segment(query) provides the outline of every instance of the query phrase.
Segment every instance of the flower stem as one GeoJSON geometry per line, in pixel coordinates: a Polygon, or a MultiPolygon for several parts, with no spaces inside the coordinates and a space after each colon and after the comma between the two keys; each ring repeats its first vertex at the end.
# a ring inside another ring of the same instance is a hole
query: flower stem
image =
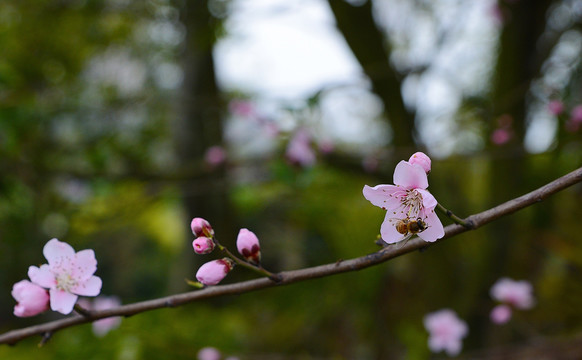
{"type": "Polygon", "coordinates": [[[472,221],[468,220],[464,220],[460,218],[453,213],[449,210],[445,208],[439,203],[437,203],[437,208],[447,216],[452,219],[455,223],[460,225],[468,229],[473,229],[474,225],[472,221]]]}
{"type": "Polygon", "coordinates": [[[256,266],[250,263],[239,258],[232,253],[225,247],[219,243],[215,236],[213,239],[218,249],[224,253],[229,257],[237,264],[261,274],[268,277],[272,280],[278,282],[279,280],[279,276],[270,272],[265,269],[260,265],[256,266]]]}

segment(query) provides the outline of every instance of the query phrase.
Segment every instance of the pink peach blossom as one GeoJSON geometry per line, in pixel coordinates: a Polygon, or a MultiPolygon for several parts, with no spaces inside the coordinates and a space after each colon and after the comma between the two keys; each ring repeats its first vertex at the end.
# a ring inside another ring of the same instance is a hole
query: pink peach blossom
{"type": "Polygon", "coordinates": [[[303,129],[299,129],[294,135],[288,144],[286,151],[286,156],[289,161],[295,164],[300,165],[304,167],[309,167],[315,164],[316,160],[315,154],[310,144],[311,140],[310,135],[303,129]]]}
{"type": "Polygon", "coordinates": [[[462,320],[458,318],[455,312],[449,309],[444,309],[439,311],[427,314],[424,318],[424,325],[429,333],[428,345],[431,351],[436,352],[443,350],[445,350],[449,356],[455,356],[460,353],[462,346],[462,338],[466,337],[468,333],[468,328],[466,323],[462,320]]]}
{"type": "Polygon", "coordinates": [[[421,167],[427,174],[430,173],[431,169],[431,160],[427,155],[422,152],[417,152],[411,156],[408,162],[413,165],[417,165],[421,167]]]}
{"type": "Polygon", "coordinates": [[[39,267],[33,266],[29,267],[28,274],[33,283],[49,289],[51,310],[59,312],[63,314],[69,314],[73,309],[79,295],[84,296],[97,296],[101,290],[102,282],[100,278],[93,275],[97,268],[97,261],[93,250],[83,250],[76,253],[74,249],[67,243],[58,241],[57,239],[52,239],[43,247],[43,253],[49,264],[44,264],[39,267]]]}
{"type": "Polygon", "coordinates": [[[495,300],[512,306],[518,309],[529,309],[533,307],[535,302],[533,295],[533,287],[529,282],[524,280],[520,281],[516,281],[509,278],[501,278],[493,285],[490,291],[491,297],[495,300]]]}
{"type": "Polygon", "coordinates": [[[213,166],[217,166],[226,161],[227,155],[226,151],[220,146],[212,146],[206,150],[204,157],[205,162],[210,165],[213,166]]]}
{"type": "Polygon", "coordinates": [[[192,219],[191,224],[191,229],[193,234],[197,237],[204,236],[210,238],[214,237],[214,231],[209,222],[206,220],[202,218],[198,217],[192,219]]]}
{"type": "Polygon", "coordinates": [[[401,161],[396,167],[394,174],[394,185],[378,185],[374,187],[364,186],[363,193],[364,197],[374,205],[387,211],[381,230],[382,239],[389,244],[398,242],[410,236],[399,232],[396,225],[403,220],[410,221],[420,219],[426,224],[426,229],[417,234],[426,242],[433,242],[444,236],[443,226],[434,210],[437,205],[437,201],[427,189],[428,183],[427,175],[421,166],[413,165],[406,161],[401,161]]]}
{"type": "Polygon", "coordinates": [[[215,244],[213,240],[209,238],[202,236],[200,236],[195,239],[192,244],[193,246],[194,252],[197,254],[207,254],[213,251],[215,247],[215,244]]]}
{"type": "Polygon", "coordinates": [[[255,234],[247,229],[244,228],[239,231],[236,244],[239,252],[246,260],[251,262],[255,264],[259,264],[261,256],[259,240],[255,234]]]}
{"type": "Polygon", "coordinates": [[[512,135],[510,131],[510,130],[503,128],[497,128],[499,129],[495,129],[491,135],[491,141],[496,145],[502,145],[506,143],[511,139],[512,135]]]}
{"type": "Polygon", "coordinates": [[[205,347],[200,350],[197,355],[197,359],[200,360],[220,360],[221,358],[221,354],[219,350],[213,347],[205,347]]]}
{"type": "Polygon", "coordinates": [[[552,115],[557,116],[561,114],[564,110],[564,105],[562,101],[558,100],[553,100],[549,102],[547,106],[549,111],[552,115]]]}
{"type": "Polygon", "coordinates": [[[504,324],[508,322],[511,318],[512,314],[512,310],[510,306],[504,304],[500,304],[493,308],[490,314],[490,318],[493,323],[498,324],[504,324]]]}
{"type": "Polygon", "coordinates": [[[219,283],[228,273],[233,268],[234,264],[229,258],[224,258],[222,259],[214,260],[206,263],[201,266],[196,273],[196,277],[199,282],[205,285],[215,285],[219,283]]]}
{"type": "MultiPolygon", "coordinates": [[[[109,317],[92,322],[92,328],[93,332],[96,336],[101,337],[105,336],[108,332],[116,328],[120,325],[121,321],[121,317],[109,317]]],[[[95,310],[104,310],[113,308],[121,306],[121,302],[119,298],[115,296],[100,296],[95,298],[90,309],[95,310]]]]}
{"type": "Polygon", "coordinates": [[[12,295],[17,302],[14,308],[14,315],[20,317],[29,317],[37,315],[49,309],[49,294],[45,289],[27,280],[21,280],[13,285],[12,295]]]}
{"type": "Polygon", "coordinates": [[[577,124],[582,123],[582,105],[577,105],[571,110],[571,114],[570,121],[577,124]]]}

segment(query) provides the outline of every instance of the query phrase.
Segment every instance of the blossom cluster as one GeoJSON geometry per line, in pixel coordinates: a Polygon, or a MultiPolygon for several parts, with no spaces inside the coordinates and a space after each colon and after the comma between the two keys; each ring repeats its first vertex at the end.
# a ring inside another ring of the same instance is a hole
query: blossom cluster
{"type": "MultiPolygon", "coordinates": [[[[216,241],[213,228],[208,221],[202,218],[196,217],[191,222],[191,231],[196,236],[192,244],[195,253],[200,254],[207,254],[212,252],[217,245],[224,249],[216,241]]],[[[225,258],[213,260],[202,265],[196,273],[196,277],[199,282],[205,285],[215,285],[222,281],[235,265],[235,261],[229,257],[223,257],[225,258]]],[[[255,234],[247,229],[243,228],[239,232],[236,243],[238,251],[244,258],[248,262],[254,265],[259,265],[261,256],[259,240],[255,234]]]]}
{"type": "Polygon", "coordinates": [[[39,266],[30,266],[28,272],[29,280],[22,280],[13,286],[12,295],[18,302],[14,309],[14,315],[21,317],[27,317],[36,315],[48,310],[50,303],[50,309],[65,314],[71,313],[77,301],[79,296],[98,296],[101,290],[102,282],[100,278],[93,275],[96,271],[97,267],[94,251],[89,249],[77,252],[68,244],[52,238],[43,248],[43,254],[49,263],[39,266]]]}

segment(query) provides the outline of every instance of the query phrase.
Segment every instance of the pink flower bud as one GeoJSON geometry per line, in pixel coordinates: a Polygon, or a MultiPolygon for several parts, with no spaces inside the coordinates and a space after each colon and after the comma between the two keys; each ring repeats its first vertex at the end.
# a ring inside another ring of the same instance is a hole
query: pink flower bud
{"type": "Polygon", "coordinates": [[[192,232],[196,237],[204,236],[210,238],[214,237],[214,231],[209,222],[202,218],[197,218],[193,218],[191,222],[191,226],[192,232]]]}
{"type": "Polygon", "coordinates": [[[48,310],[49,306],[49,294],[45,289],[27,280],[23,280],[14,284],[12,291],[12,296],[16,299],[17,304],[14,308],[14,315],[20,317],[27,317],[34,316],[48,310]]]}
{"type": "Polygon", "coordinates": [[[195,239],[192,244],[194,250],[196,254],[207,254],[213,251],[215,246],[215,245],[212,239],[202,236],[200,236],[195,239]]]}
{"type": "Polygon", "coordinates": [[[214,260],[206,263],[202,265],[196,273],[196,277],[199,282],[205,285],[215,285],[219,283],[227,274],[234,267],[234,263],[228,258],[224,258],[222,259],[214,260]]]}
{"type": "Polygon", "coordinates": [[[239,252],[246,260],[255,264],[259,264],[261,256],[259,240],[255,234],[247,229],[243,227],[239,232],[236,245],[239,252]]]}
{"type": "Polygon", "coordinates": [[[501,325],[507,323],[510,319],[512,315],[512,311],[510,307],[508,305],[502,304],[493,308],[490,314],[490,318],[493,323],[501,325]]]}
{"type": "Polygon", "coordinates": [[[416,152],[410,157],[409,162],[411,164],[420,166],[427,174],[430,173],[431,169],[431,160],[427,155],[422,152],[416,152]]]}

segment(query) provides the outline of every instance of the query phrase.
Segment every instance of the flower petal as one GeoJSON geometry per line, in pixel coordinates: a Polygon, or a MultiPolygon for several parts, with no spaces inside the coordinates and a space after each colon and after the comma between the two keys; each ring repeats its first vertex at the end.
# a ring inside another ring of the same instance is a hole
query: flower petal
{"type": "Polygon", "coordinates": [[[71,270],[71,275],[78,281],[82,282],[90,278],[94,274],[97,269],[97,262],[95,256],[94,251],[90,249],[86,249],[88,250],[83,250],[76,253],[73,262],[74,264],[71,270]]]}
{"type": "Polygon", "coordinates": [[[423,208],[424,206],[425,210],[431,210],[435,208],[438,203],[436,199],[429,191],[421,189],[416,189],[416,191],[422,195],[423,208]]]}
{"type": "Polygon", "coordinates": [[[395,169],[393,180],[395,185],[401,186],[407,189],[414,189],[412,188],[421,189],[426,189],[428,186],[428,179],[426,174],[420,166],[416,166],[411,164],[406,161],[400,161],[397,165],[395,169]]]}
{"type": "Polygon", "coordinates": [[[396,186],[392,185],[379,185],[372,187],[365,185],[363,189],[363,193],[364,197],[374,205],[386,210],[392,210],[398,208],[401,204],[400,199],[399,192],[402,192],[402,197],[405,193],[404,190],[396,186]]]}
{"type": "Polygon", "coordinates": [[[52,288],[56,287],[56,279],[54,275],[50,270],[49,265],[44,264],[39,268],[35,266],[30,266],[28,271],[28,275],[32,282],[42,287],[47,288],[52,288]]]}
{"type": "Polygon", "coordinates": [[[433,242],[440,238],[444,237],[444,229],[442,224],[440,220],[434,211],[432,210],[426,213],[426,217],[424,220],[428,226],[426,230],[423,231],[418,234],[423,240],[429,242],[433,242]]]}
{"type": "Polygon", "coordinates": [[[47,242],[43,249],[43,253],[45,257],[50,265],[58,264],[58,263],[61,258],[70,258],[74,256],[75,252],[73,248],[68,244],[57,239],[53,238],[47,242]]]}
{"type": "Polygon", "coordinates": [[[76,302],[79,296],[54,288],[49,290],[50,296],[50,305],[52,310],[59,312],[65,315],[71,313],[76,302]]]}
{"type": "Polygon", "coordinates": [[[91,276],[86,282],[78,283],[75,287],[71,288],[71,292],[78,295],[87,296],[95,296],[99,295],[102,285],[102,280],[96,276],[91,276]]]}
{"type": "Polygon", "coordinates": [[[381,226],[381,232],[382,240],[389,244],[395,243],[403,240],[405,236],[397,231],[395,226],[395,222],[391,216],[394,216],[390,213],[387,213],[384,221],[381,226]]]}

